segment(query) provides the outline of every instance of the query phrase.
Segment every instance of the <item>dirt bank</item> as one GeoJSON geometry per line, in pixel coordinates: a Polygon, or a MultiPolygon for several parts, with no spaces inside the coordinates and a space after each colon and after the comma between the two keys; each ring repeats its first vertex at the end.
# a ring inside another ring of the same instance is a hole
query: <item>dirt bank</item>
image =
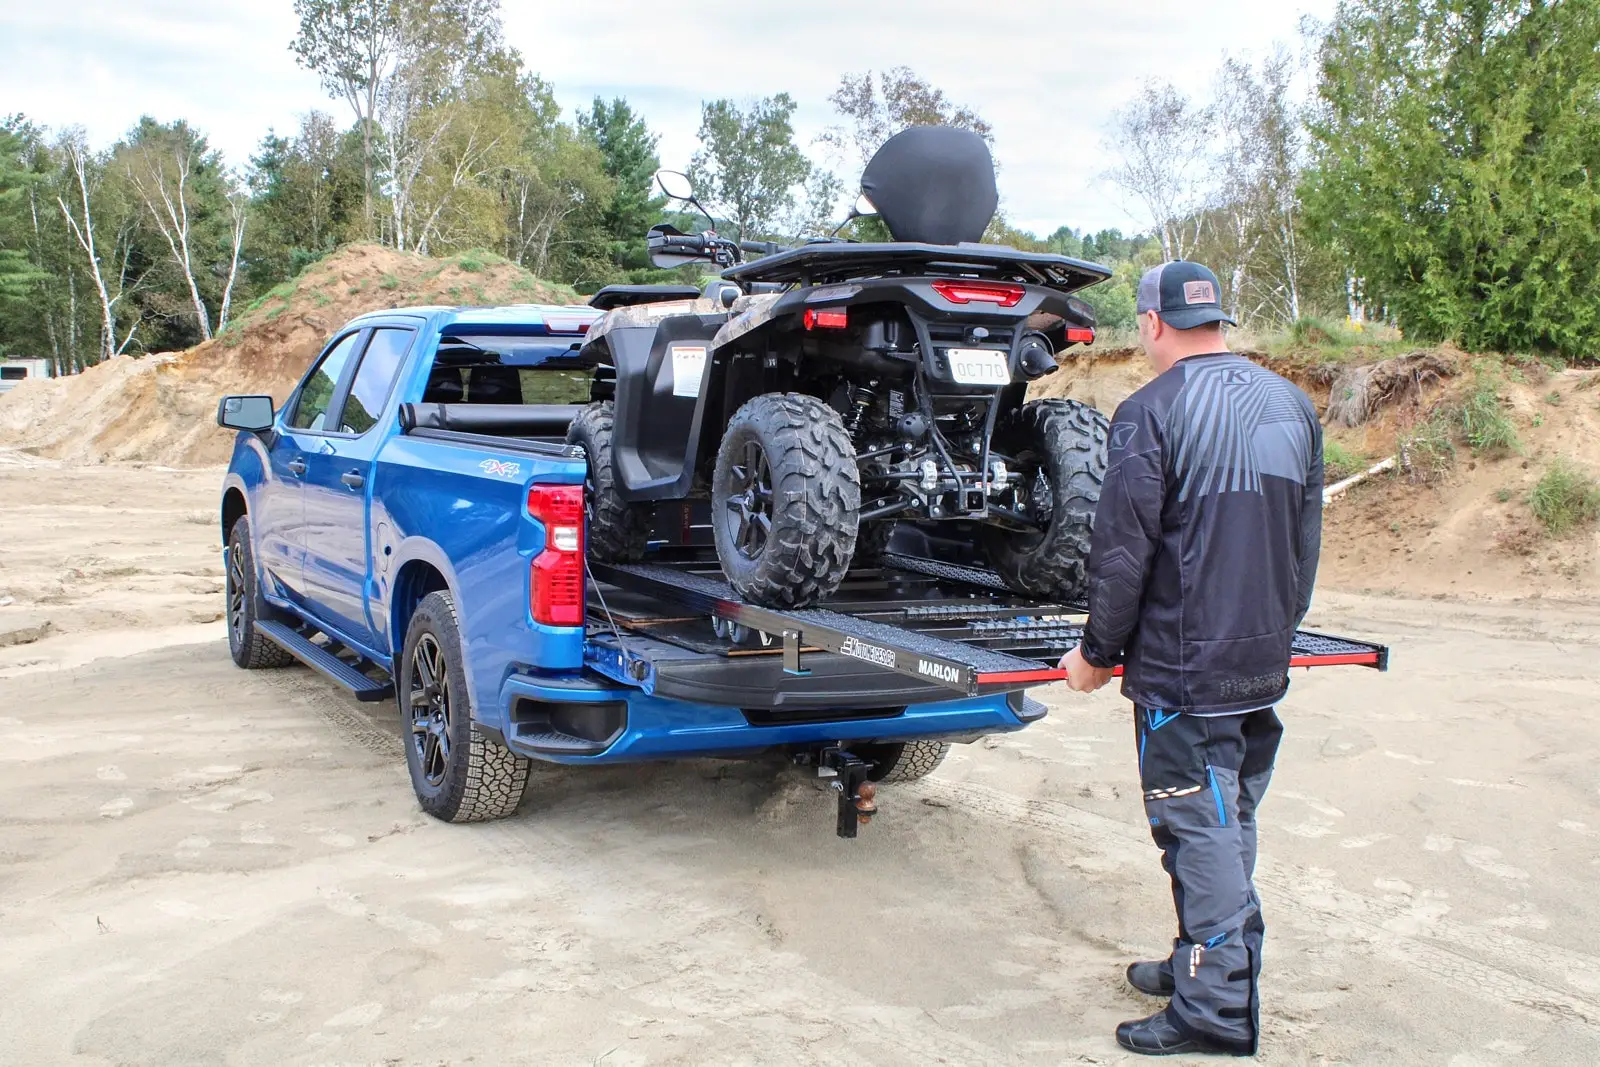
{"type": "MultiPolygon", "coordinates": [[[[1454,466],[1433,484],[1417,484],[1399,475],[1377,477],[1331,504],[1326,511],[1322,583],[1330,588],[1418,596],[1600,598],[1600,526],[1590,524],[1559,540],[1543,536],[1529,511],[1528,495],[1550,461],[1560,456],[1600,476],[1600,370],[1549,371],[1536,364],[1518,367],[1492,363],[1489,369],[1518,439],[1517,448],[1477,454],[1458,442],[1454,466]]],[[[1326,437],[1354,456],[1373,461],[1395,454],[1398,435],[1438,406],[1457,400],[1472,384],[1471,357],[1446,349],[1443,357],[1464,373],[1430,382],[1419,391],[1401,391],[1360,427],[1327,426],[1326,437]]],[[[1150,366],[1138,350],[1123,349],[1080,356],[1037,385],[1032,395],[1073,397],[1109,411],[1151,378],[1150,366]]],[[[1256,353],[1257,360],[1295,380],[1325,410],[1334,373],[1308,360],[1273,360],[1256,353]]]]}
{"type": "MultiPolygon", "coordinates": [[[[1127,960],[1164,949],[1173,930],[1167,887],[1142,818],[1126,705],[1108,690],[1089,699],[1047,690],[1052,715],[1027,731],[959,748],[932,779],[880,793],[883,813],[855,843],[834,840],[829,797],[767,766],[701,762],[542,773],[514,821],[482,827],[445,827],[418,814],[402,766],[394,705],[358,705],[303,668],[244,673],[232,667],[218,622],[217,537],[209,523],[218,473],[59,466],[15,457],[0,464],[0,595],[59,629],[0,653],[0,1027],[8,1064],[319,1064],[1132,1064],[1111,1041],[1115,1023],[1158,1007],[1121,982],[1127,960]]],[[[1261,887],[1269,930],[1262,1003],[1265,1065],[1434,1063],[1481,1067],[1600,1061],[1600,860],[1600,723],[1590,712],[1600,658],[1600,609],[1563,605],[1461,604],[1323,592],[1310,622],[1394,643],[1394,673],[1339,669],[1298,674],[1283,710],[1289,733],[1263,813],[1261,887]]]]}
{"type": "Polygon", "coordinates": [[[358,314],[386,308],[435,304],[570,303],[578,299],[570,291],[542,283],[511,263],[476,253],[439,261],[375,246],[350,246],[309,267],[301,276],[258,299],[221,337],[183,353],[114,359],[73,378],[29,381],[0,398],[0,443],[48,457],[83,462],[139,460],[174,466],[194,466],[226,462],[233,437],[214,426],[217,399],[227,393],[267,393],[281,403],[333,331],[358,314]]]}

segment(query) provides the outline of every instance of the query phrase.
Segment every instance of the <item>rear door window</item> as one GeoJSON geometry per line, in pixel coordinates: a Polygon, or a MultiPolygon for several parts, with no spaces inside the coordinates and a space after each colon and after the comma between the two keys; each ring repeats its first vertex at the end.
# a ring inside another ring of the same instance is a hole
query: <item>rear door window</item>
{"type": "Polygon", "coordinates": [[[356,330],[342,337],[326,351],[300,390],[294,412],[288,423],[290,428],[314,431],[324,431],[330,404],[335,392],[354,353],[362,331],[356,330]]]}
{"type": "Polygon", "coordinates": [[[406,328],[381,327],[374,330],[353,380],[340,422],[341,432],[363,434],[373,427],[381,416],[398,375],[402,363],[414,337],[414,331],[406,328]]]}

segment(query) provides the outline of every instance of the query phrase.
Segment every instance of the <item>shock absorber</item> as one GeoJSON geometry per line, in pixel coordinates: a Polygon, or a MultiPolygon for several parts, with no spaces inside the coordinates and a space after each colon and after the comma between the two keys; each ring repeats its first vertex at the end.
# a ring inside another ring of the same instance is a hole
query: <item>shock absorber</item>
{"type": "Polygon", "coordinates": [[[846,419],[846,427],[852,437],[856,434],[865,415],[876,396],[870,387],[853,385],[850,389],[850,400],[853,406],[846,419]]]}

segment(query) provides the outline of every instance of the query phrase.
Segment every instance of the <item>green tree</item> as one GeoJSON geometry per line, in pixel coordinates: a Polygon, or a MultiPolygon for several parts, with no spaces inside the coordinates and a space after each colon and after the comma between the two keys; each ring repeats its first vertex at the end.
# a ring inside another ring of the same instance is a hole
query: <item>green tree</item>
{"type": "Polygon", "coordinates": [[[633,270],[647,267],[649,263],[644,234],[658,216],[665,202],[652,187],[652,177],[660,165],[657,147],[658,138],[622,97],[615,98],[608,103],[596,96],[589,113],[578,115],[579,128],[599,149],[604,161],[604,172],[615,184],[611,202],[603,213],[603,223],[611,244],[610,256],[616,267],[633,270]]]}
{"type": "Polygon", "coordinates": [[[18,115],[0,126],[0,303],[29,297],[34,285],[47,276],[31,260],[28,249],[30,188],[38,179],[26,166],[25,157],[27,146],[23,120],[18,115]]]}
{"type": "Polygon", "coordinates": [[[326,113],[313,111],[304,116],[294,136],[285,138],[269,131],[251,162],[250,186],[253,197],[252,237],[248,258],[253,285],[267,288],[284,278],[290,277],[343,242],[364,234],[363,168],[359,130],[342,131],[326,113]]]}
{"type": "Polygon", "coordinates": [[[1591,2],[1546,3],[1542,0],[1343,0],[1321,48],[1318,105],[1310,127],[1312,166],[1303,190],[1312,232],[1344,257],[1368,303],[1385,308],[1408,334],[1422,340],[1451,339],[1473,349],[1550,350],[1575,357],[1594,353],[1600,339],[1600,106],[1600,6],[1591,2]]]}
{"type": "Polygon", "coordinates": [[[795,208],[795,190],[809,178],[812,166],[794,140],[792,117],[797,105],[787,93],[782,93],[756,101],[745,111],[727,98],[703,105],[699,137],[703,148],[694,155],[690,171],[698,193],[709,209],[722,213],[732,225],[738,239],[773,233],[781,219],[795,208]]]}

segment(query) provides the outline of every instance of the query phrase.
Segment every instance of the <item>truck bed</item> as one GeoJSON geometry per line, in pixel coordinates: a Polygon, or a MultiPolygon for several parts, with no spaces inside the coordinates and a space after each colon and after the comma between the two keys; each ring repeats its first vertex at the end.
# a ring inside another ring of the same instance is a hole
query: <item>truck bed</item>
{"type": "MultiPolygon", "coordinates": [[[[704,549],[668,549],[639,564],[591,564],[588,662],[603,674],[662,696],[738,707],[782,717],[833,712],[859,717],[861,709],[883,708],[886,715],[913,703],[1010,693],[1021,691],[1066,677],[1054,664],[1079,641],[1086,616],[1085,605],[1038,600],[1013,594],[993,572],[914,555],[886,553],[879,566],[854,569],[835,595],[819,607],[797,610],[768,609],[740,602],[724,581],[714,555],[704,549]]],[[[1378,644],[1302,630],[1294,638],[1292,667],[1357,665],[1386,670],[1389,650],[1378,644]]]]}

